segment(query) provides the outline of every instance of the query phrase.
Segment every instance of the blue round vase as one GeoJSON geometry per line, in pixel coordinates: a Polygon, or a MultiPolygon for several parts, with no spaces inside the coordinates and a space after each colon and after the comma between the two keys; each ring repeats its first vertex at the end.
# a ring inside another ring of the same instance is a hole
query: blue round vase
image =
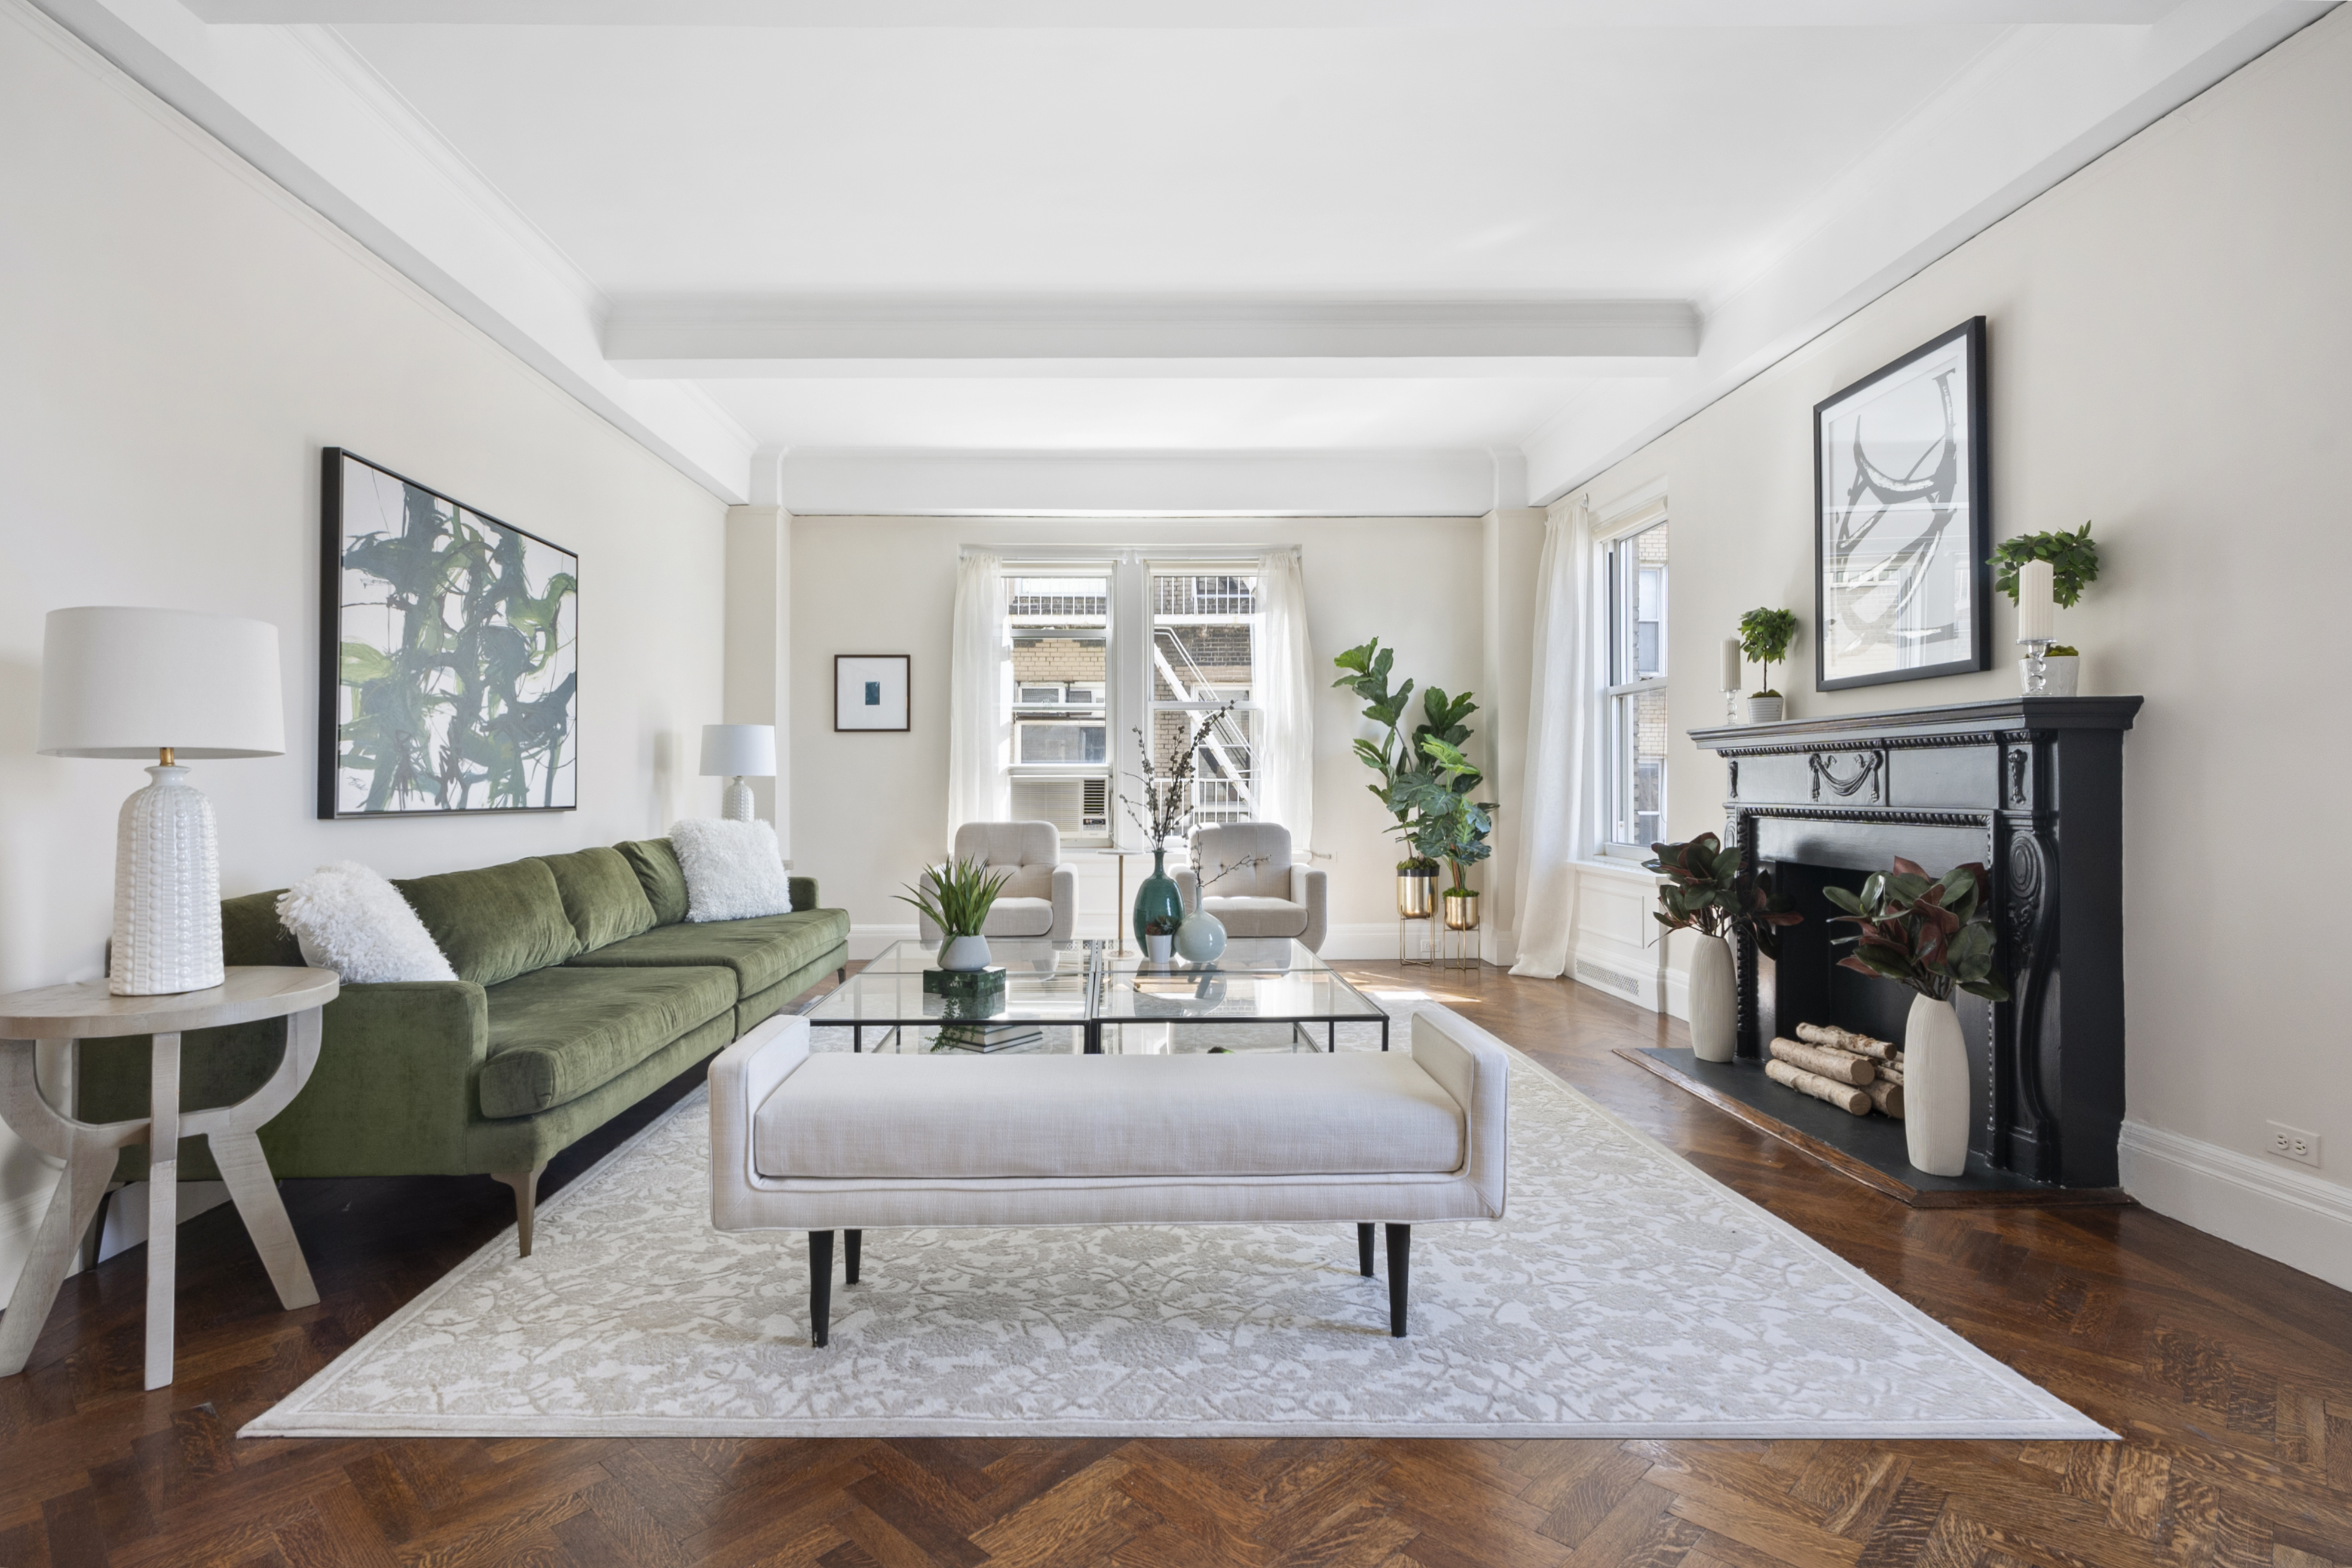
{"type": "Polygon", "coordinates": [[[1215,916],[1202,910],[1187,915],[1176,934],[1175,952],[1179,957],[1196,964],[1213,964],[1222,954],[1227,943],[1227,933],[1222,923],[1215,916]]]}
{"type": "Polygon", "coordinates": [[[1165,872],[1164,848],[1155,848],[1153,872],[1139,885],[1133,913],[1133,931],[1139,944],[1145,943],[1147,924],[1156,920],[1161,921],[1171,935],[1182,923],[1184,913],[1182,902],[1175,883],[1165,872]]]}

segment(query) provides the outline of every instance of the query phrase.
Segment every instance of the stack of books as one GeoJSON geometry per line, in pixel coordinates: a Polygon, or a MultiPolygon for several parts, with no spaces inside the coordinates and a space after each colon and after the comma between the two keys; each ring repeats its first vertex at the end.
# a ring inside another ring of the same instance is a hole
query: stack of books
{"type": "Polygon", "coordinates": [[[1042,1043],[1044,1037],[1041,1029],[1034,1024],[1018,1023],[996,1025],[971,1023],[944,1023],[933,1048],[992,1053],[1042,1043]]]}

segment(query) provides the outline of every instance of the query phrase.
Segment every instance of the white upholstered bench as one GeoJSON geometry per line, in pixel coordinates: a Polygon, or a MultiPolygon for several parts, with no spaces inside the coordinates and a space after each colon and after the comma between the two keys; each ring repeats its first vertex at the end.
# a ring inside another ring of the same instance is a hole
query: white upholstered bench
{"type": "Polygon", "coordinates": [[[712,1222],[719,1230],[803,1230],[810,1233],[812,1339],[828,1341],[834,1231],[846,1230],[846,1283],[856,1284],[865,1228],[1356,1222],[1360,1273],[1373,1275],[1372,1226],[1386,1225],[1391,1333],[1405,1335],[1412,1224],[1501,1217],[1505,1211],[1508,1055],[1498,1040],[1451,1010],[1429,1006],[1412,1018],[1411,1053],[924,1057],[811,1052],[805,1018],[772,1017],[711,1063],[712,1222]]]}

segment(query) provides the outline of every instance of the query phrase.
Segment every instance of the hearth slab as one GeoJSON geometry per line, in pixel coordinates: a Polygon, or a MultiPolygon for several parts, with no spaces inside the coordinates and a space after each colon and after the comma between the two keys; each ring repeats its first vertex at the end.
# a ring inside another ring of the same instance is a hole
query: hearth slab
{"type": "Polygon", "coordinates": [[[1908,1163],[1903,1123],[1882,1116],[1858,1117],[1778,1084],[1767,1076],[1760,1062],[1703,1063],[1686,1047],[1622,1047],[1615,1054],[1677,1085],[1748,1125],[1771,1135],[1842,1174],[1915,1207],[2116,1205],[2134,1201],[2118,1188],[2061,1188],[1993,1168],[1973,1151],[1961,1177],[1939,1177],[1917,1171],[1908,1163]]]}

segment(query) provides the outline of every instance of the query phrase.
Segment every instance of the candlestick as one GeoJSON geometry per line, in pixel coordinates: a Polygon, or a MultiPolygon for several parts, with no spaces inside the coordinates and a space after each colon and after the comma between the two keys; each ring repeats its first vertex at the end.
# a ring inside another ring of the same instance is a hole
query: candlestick
{"type": "Polygon", "coordinates": [[[2022,644],[2054,641],[2053,568],[2050,562],[2036,560],[2022,563],[2018,572],[2018,620],[2017,641],[2022,644]]]}
{"type": "Polygon", "coordinates": [[[1725,639],[1721,653],[1721,688],[1727,702],[1727,723],[1737,722],[1738,693],[1742,681],[1742,650],[1739,639],[1734,637],[1725,639]]]}

